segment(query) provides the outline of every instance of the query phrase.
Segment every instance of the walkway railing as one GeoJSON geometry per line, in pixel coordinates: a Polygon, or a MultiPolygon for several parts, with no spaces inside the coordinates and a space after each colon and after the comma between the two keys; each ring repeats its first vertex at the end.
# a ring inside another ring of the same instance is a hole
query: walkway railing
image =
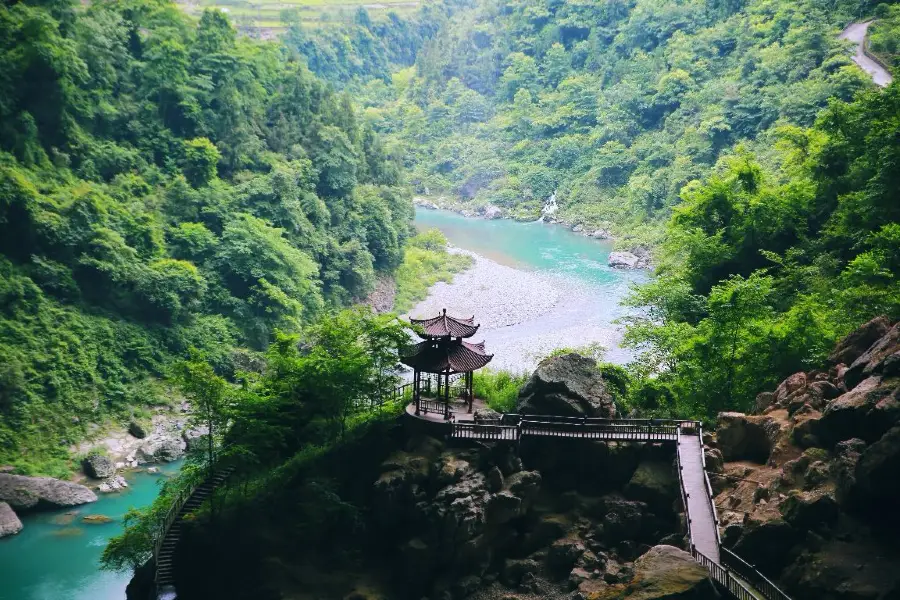
{"type": "Polygon", "coordinates": [[[784,592],[752,566],[733,552],[725,547],[721,548],[723,564],[730,570],[734,571],[756,589],[769,600],[791,600],[784,592]]]}
{"type": "Polygon", "coordinates": [[[519,441],[526,436],[560,437],[647,442],[675,442],[680,448],[683,435],[691,435],[700,453],[699,461],[702,466],[704,495],[709,511],[700,521],[708,523],[711,514],[716,545],[721,556],[718,561],[700,552],[695,545],[691,527],[693,523],[680,453],[676,452],[679,484],[692,556],[710,572],[711,578],[739,600],[791,600],[788,596],[757,570],[732,552],[721,546],[718,515],[712,487],[706,469],[702,425],[699,421],[654,419],[613,419],[540,415],[504,414],[490,424],[452,422],[450,437],[456,439],[474,439],[488,441],[519,441]]]}

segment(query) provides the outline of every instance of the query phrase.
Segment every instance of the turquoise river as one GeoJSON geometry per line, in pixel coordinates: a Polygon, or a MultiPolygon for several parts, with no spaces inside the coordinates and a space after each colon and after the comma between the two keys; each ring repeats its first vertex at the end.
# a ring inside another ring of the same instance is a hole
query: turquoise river
{"type": "MultiPolygon", "coordinates": [[[[612,322],[623,313],[619,303],[632,282],[643,280],[642,273],[614,271],[605,265],[612,245],[576,234],[561,226],[500,220],[469,219],[447,211],[417,210],[416,225],[421,228],[437,227],[443,231],[454,246],[472,251],[501,265],[547,278],[561,291],[558,304],[538,318],[499,328],[484,328],[481,333],[492,350],[509,349],[509,355],[514,355],[516,346],[531,346],[535,340],[548,340],[551,345],[577,346],[599,340],[609,348],[608,359],[622,361],[628,356],[614,345],[619,328],[612,322]]],[[[25,529],[17,535],[0,540],[0,600],[122,600],[130,574],[99,571],[99,557],[108,539],[120,531],[122,517],[129,508],[146,506],[157,496],[159,481],[178,470],[179,464],[162,465],[160,474],[137,472],[126,474],[130,487],[124,492],[102,495],[96,503],[79,507],[21,516],[25,529]],[[81,520],[88,515],[105,515],[113,520],[106,524],[86,524],[81,520]]],[[[528,368],[529,358],[510,364],[528,368]]],[[[510,296],[507,301],[514,306],[523,299],[510,296]]]]}
{"type": "Polygon", "coordinates": [[[129,487],[121,492],[100,495],[98,502],[76,507],[32,514],[20,515],[24,528],[19,534],[0,540],[0,600],[123,600],[131,574],[107,572],[99,570],[99,558],[108,539],[119,533],[123,516],[130,507],[142,507],[151,503],[157,495],[160,481],[178,470],[180,462],[160,466],[160,474],[134,472],[125,474],[129,487]],[[104,524],[87,524],[81,520],[88,515],[104,515],[111,518],[111,522],[104,524]]]}
{"type": "Polygon", "coordinates": [[[493,262],[518,270],[525,285],[517,285],[515,276],[509,289],[499,289],[491,282],[498,269],[487,266],[457,276],[453,284],[464,289],[455,291],[441,285],[435,286],[429,299],[412,310],[411,314],[421,317],[442,307],[475,316],[482,325],[477,337],[485,341],[488,351],[496,355],[491,366],[516,371],[531,371],[540,358],[556,348],[582,348],[593,345],[605,347],[605,360],[621,363],[627,362],[631,354],[619,346],[623,327],[617,321],[628,313],[621,303],[633,285],[647,280],[646,271],[623,271],[607,267],[607,260],[612,248],[612,242],[592,239],[559,225],[539,222],[523,223],[503,219],[491,220],[468,218],[449,211],[417,208],[416,225],[420,230],[435,227],[442,231],[452,245],[475,253],[493,262]],[[534,311],[535,295],[547,291],[544,286],[533,292],[528,282],[546,282],[559,297],[554,305],[534,311]],[[482,321],[485,312],[503,312],[498,303],[509,307],[496,323],[482,321]]]}

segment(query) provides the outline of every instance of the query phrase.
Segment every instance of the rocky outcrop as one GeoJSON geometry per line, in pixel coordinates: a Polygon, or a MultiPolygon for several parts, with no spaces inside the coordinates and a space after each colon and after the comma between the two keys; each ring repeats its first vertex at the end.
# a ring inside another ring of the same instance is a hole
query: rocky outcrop
{"type": "Polygon", "coordinates": [[[900,532],[900,517],[894,507],[900,491],[900,354],[900,331],[883,317],[868,322],[839,342],[829,358],[830,368],[791,375],[773,391],[759,394],[756,404],[759,415],[722,414],[716,440],[727,462],[724,469],[729,477],[714,482],[725,544],[780,584],[796,600],[841,600],[890,597],[900,591],[899,552],[883,540],[893,540],[900,532]],[[772,448],[767,461],[759,463],[767,448],[772,448]],[[758,465],[746,462],[756,454],[758,465]]]}
{"type": "Polygon", "coordinates": [[[129,424],[128,428],[128,432],[133,436],[139,439],[143,439],[147,437],[148,433],[151,428],[147,423],[135,420],[132,420],[129,424]]]}
{"type": "Polygon", "coordinates": [[[718,415],[716,430],[716,439],[718,447],[725,461],[748,460],[760,463],[767,462],[778,445],[784,443],[784,438],[788,433],[785,422],[770,415],[750,415],[734,412],[725,412],[718,415]]]}
{"type": "Polygon", "coordinates": [[[664,505],[677,495],[678,485],[674,468],[672,463],[659,460],[649,460],[645,459],[639,463],[638,467],[625,488],[625,493],[628,497],[645,502],[651,506],[658,507],[664,505]]]}
{"type": "Polygon", "coordinates": [[[85,474],[94,479],[104,479],[113,476],[116,471],[115,465],[109,457],[99,454],[90,454],[83,460],[83,467],[85,474]]]}
{"type": "Polygon", "coordinates": [[[900,403],[896,395],[900,384],[900,380],[887,381],[876,375],[866,379],[847,392],[829,402],[817,427],[818,436],[825,445],[832,445],[840,441],[855,437],[859,437],[868,442],[872,442],[880,438],[892,425],[900,420],[900,403]]]}
{"type": "Polygon", "coordinates": [[[866,352],[872,345],[890,331],[891,325],[888,319],[883,316],[879,316],[866,323],[840,341],[828,357],[828,361],[833,365],[843,364],[850,365],[866,352]]]}
{"type": "Polygon", "coordinates": [[[895,504],[900,494],[900,426],[895,426],[880,439],[862,451],[855,468],[853,481],[849,483],[850,489],[849,495],[862,505],[879,509],[888,509],[889,513],[878,510],[887,520],[900,523],[900,518],[896,513],[895,504]]]}
{"type": "Polygon", "coordinates": [[[540,363],[530,379],[520,392],[517,407],[518,413],[529,414],[550,414],[555,415],[601,417],[615,418],[616,410],[612,397],[607,390],[606,384],[594,360],[574,353],[564,355],[545,359],[540,363]]]}
{"type": "Polygon", "coordinates": [[[900,322],[891,328],[888,332],[873,344],[851,364],[844,375],[844,383],[848,389],[853,389],[860,381],[875,375],[891,376],[900,374],[900,322]]]}
{"type": "Polygon", "coordinates": [[[96,501],[97,497],[90,489],[75,483],[44,477],[29,477],[7,474],[0,474],[0,501],[7,502],[14,510],[25,510],[39,508],[55,508],[73,506],[96,501]]]}
{"type": "Polygon", "coordinates": [[[708,572],[694,560],[690,554],[673,546],[660,545],[652,548],[634,562],[634,575],[628,583],[614,585],[587,596],[591,600],[661,600],[665,599],[694,600],[713,600],[721,597],[710,581],[708,572]]]}
{"type": "Polygon", "coordinates": [[[23,527],[21,522],[9,504],[5,502],[0,502],[0,538],[16,534],[21,531],[23,527]]]}
{"type": "Polygon", "coordinates": [[[645,267],[640,258],[631,252],[610,252],[607,263],[609,267],[619,269],[639,269],[645,267]]]}
{"type": "Polygon", "coordinates": [[[152,435],[145,440],[143,444],[139,447],[135,455],[138,464],[143,464],[163,461],[164,462],[170,462],[176,460],[184,455],[186,448],[186,444],[184,440],[179,438],[164,436],[152,435]]]}

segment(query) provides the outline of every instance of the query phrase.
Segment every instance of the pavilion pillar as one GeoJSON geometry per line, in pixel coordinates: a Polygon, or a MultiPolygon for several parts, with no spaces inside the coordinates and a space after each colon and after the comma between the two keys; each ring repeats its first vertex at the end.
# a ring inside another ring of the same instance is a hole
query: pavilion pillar
{"type": "Polygon", "coordinates": [[[445,376],[444,394],[445,410],[445,420],[449,420],[450,416],[449,399],[450,401],[449,392],[450,388],[449,377],[450,371],[448,367],[445,376]]]}
{"type": "Polygon", "coordinates": [[[415,407],[415,415],[419,416],[420,412],[420,392],[421,374],[419,370],[415,368],[414,373],[414,377],[413,388],[415,407]]]}
{"type": "Polygon", "coordinates": [[[470,370],[466,375],[467,398],[469,406],[468,412],[472,413],[473,409],[474,399],[473,385],[474,377],[474,373],[470,370]]]}

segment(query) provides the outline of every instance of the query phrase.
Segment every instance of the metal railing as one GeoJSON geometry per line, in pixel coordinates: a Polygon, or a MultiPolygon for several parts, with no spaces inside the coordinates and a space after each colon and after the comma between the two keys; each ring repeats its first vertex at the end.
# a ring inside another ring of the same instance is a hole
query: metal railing
{"type": "Polygon", "coordinates": [[[190,498],[201,482],[198,481],[193,483],[190,487],[181,490],[168,510],[165,514],[157,523],[155,529],[155,539],[153,547],[153,560],[156,561],[160,550],[171,526],[177,518],[181,511],[184,505],[190,498]]]}
{"type": "Polygon", "coordinates": [[[764,596],[768,600],[790,600],[790,598],[779,588],[750,564],[745,561],[729,549],[722,547],[720,550],[722,554],[722,562],[727,568],[736,572],[740,577],[744,579],[764,596]]]}
{"type": "Polygon", "coordinates": [[[712,511],[715,528],[716,538],[717,545],[721,547],[721,538],[719,530],[719,520],[716,506],[714,500],[714,495],[707,472],[706,467],[705,452],[703,446],[703,436],[702,423],[698,427],[698,433],[700,441],[700,452],[702,469],[707,493],[707,499],[710,505],[712,511]]]}
{"type": "Polygon", "coordinates": [[[517,441],[520,436],[519,429],[515,426],[495,424],[486,424],[460,423],[456,422],[452,424],[452,431],[451,435],[456,438],[467,439],[491,440],[508,441],[517,441]]]}
{"type": "Polygon", "coordinates": [[[728,569],[719,564],[700,552],[691,544],[691,554],[697,562],[708,570],[712,579],[726,589],[731,595],[739,600],[759,600],[758,595],[745,584],[734,576],[728,569]]]}

